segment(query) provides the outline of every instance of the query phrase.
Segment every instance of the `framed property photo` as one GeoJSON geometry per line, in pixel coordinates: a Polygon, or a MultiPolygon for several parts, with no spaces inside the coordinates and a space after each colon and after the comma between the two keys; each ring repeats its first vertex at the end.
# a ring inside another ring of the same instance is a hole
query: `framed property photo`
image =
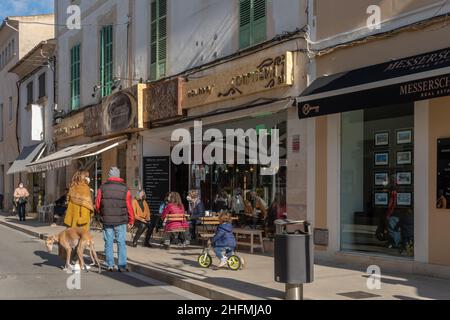
{"type": "Polygon", "coordinates": [[[388,146],[389,144],[389,132],[387,131],[385,132],[381,132],[375,133],[375,146],[388,146]]]}
{"type": "Polygon", "coordinates": [[[389,183],[389,176],[388,172],[376,172],[374,175],[374,182],[375,186],[387,186],[389,183]]]}
{"type": "Polygon", "coordinates": [[[400,165],[407,165],[412,164],[412,151],[399,151],[401,152],[397,152],[397,164],[400,165]]]}
{"type": "Polygon", "coordinates": [[[412,204],[412,193],[398,193],[397,196],[397,205],[400,206],[410,207],[412,204]]]}
{"type": "Polygon", "coordinates": [[[376,167],[377,166],[385,166],[389,165],[389,153],[387,152],[377,152],[379,153],[375,153],[374,158],[376,167]]]}
{"type": "Polygon", "coordinates": [[[412,185],[412,172],[397,172],[396,178],[397,184],[397,185],[401,185],[408,186],[412,185]]]}
{"type": "Polygon", "coordinates": [[[374,198],[374,202],[375,206],[387,206],[389,202],[389,194],[387,193],[375,193],[374,198]]]}
{"type": "Polygon", "coordinates": [[[400,145],[407,144],[411,144],[413,140],[412,134],[413,135],[411,128],[407,130],[398,130],[397,133],[397,144],[400,145]]]}

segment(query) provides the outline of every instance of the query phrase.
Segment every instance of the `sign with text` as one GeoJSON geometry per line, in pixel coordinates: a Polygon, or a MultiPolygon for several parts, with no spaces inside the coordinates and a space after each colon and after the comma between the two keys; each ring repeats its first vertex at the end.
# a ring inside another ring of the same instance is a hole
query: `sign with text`
{"type": "Polygon", "coordinates": [[[183,108],[188,109],[208,104],[215,103],[238,97],[257,93],[280,87],[293,85],[294,78],[293,57],[293,52],[287,52],[278,55],[268,56],[266,52],[262,52],[243,59],[241,63],[230,69],[226,69],[222,71],[217,68],[212,74],[189,80],[185,83],[183,93],[183,108]]]}
{"type": "Polygon", "coordinates": [[[159,207],[164,198],[165,194],[169,192],[170,184],[169,178],[170,176],[170,157],[144,157],[143,166],[143,176],[144,188],[150,208],[152,214],[159,212],[159,207]]]}
{"type": "Polygon", "coordinates": [[[448,139],[442,139],[438,140],[437,155],[437,205],[436,205],[438,209],[450,209],[450,138],[448,139]]]}

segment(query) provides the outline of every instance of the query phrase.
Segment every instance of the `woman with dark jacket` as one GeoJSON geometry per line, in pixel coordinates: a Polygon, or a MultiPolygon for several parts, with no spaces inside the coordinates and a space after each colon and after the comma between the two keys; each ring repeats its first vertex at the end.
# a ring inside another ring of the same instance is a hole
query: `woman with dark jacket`
{"type": "Polygon", "coordinates": [[[189,203],[189,208],[188,213],[190,217],[190,230],[191,240],[195,240],[196,238],[196,227],[199,223],[200,218],[205,216],[205,209],[204,205],[199,196],[199,193],[195,190],[191,190],[188,195],[187,199],[189,203]]]}

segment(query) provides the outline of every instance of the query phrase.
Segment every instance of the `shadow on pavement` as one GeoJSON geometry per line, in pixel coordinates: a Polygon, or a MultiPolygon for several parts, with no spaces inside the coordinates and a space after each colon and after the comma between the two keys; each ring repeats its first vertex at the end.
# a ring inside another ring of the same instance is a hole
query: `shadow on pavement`
{"type": "Polygon", "coordinates": [[[57,255],[52,254],[45,251],[35,251],[34,254],[39,257],[44,261],[40,263],[34,263],[33,265],[40,267],[47,266],[53,267],[57,268],[61,270],[64,264],[57,255]]]}
{"type": "MultiPolygon", "coordinates": [[[[169,267],[177,270],[176,275],[181,278],[197,280],[199,276],[203,277],[202,282],[226,289],[235,291],[261,298],[269,300],[280,299],[284,299],[284,292],[274,289],[265,287],[260,285],[231,278],[219,277],[211,277],[204,274],[198,274],[181,269],[176,266],[160,264],[161,263],[156,263],[148,267],[150,267],[167,273],[167,268],[169,267]],[[190,277],[189,273],[192,274],[190,277]]],[[[173,259],[179,261],[186,265],[195,266],[199,268],[197,263],[194,261],[182,259],[173,259]]],[[[232,273],[235,271],[230,271],[228,272],[232,273]]]]}

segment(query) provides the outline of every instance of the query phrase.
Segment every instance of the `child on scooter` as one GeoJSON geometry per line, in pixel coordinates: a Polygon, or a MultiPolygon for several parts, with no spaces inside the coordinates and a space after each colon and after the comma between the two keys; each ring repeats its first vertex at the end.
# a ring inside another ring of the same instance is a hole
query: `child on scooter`
{"type": "Polygon", "coordinates": [[[220,224],[217,229],[216,233],[211,240],[212,245],[214,249],[215,254],[220,260],[219,268],[227,266],[228,258],[234,251],[236,247],[236,241],[233,233],[233,229],[231,221],[231,217],[229,213],[224,212],[219,215],[219,220],[220,224]],[[226,254],[223,255],[224,250],[226,254]]]}

